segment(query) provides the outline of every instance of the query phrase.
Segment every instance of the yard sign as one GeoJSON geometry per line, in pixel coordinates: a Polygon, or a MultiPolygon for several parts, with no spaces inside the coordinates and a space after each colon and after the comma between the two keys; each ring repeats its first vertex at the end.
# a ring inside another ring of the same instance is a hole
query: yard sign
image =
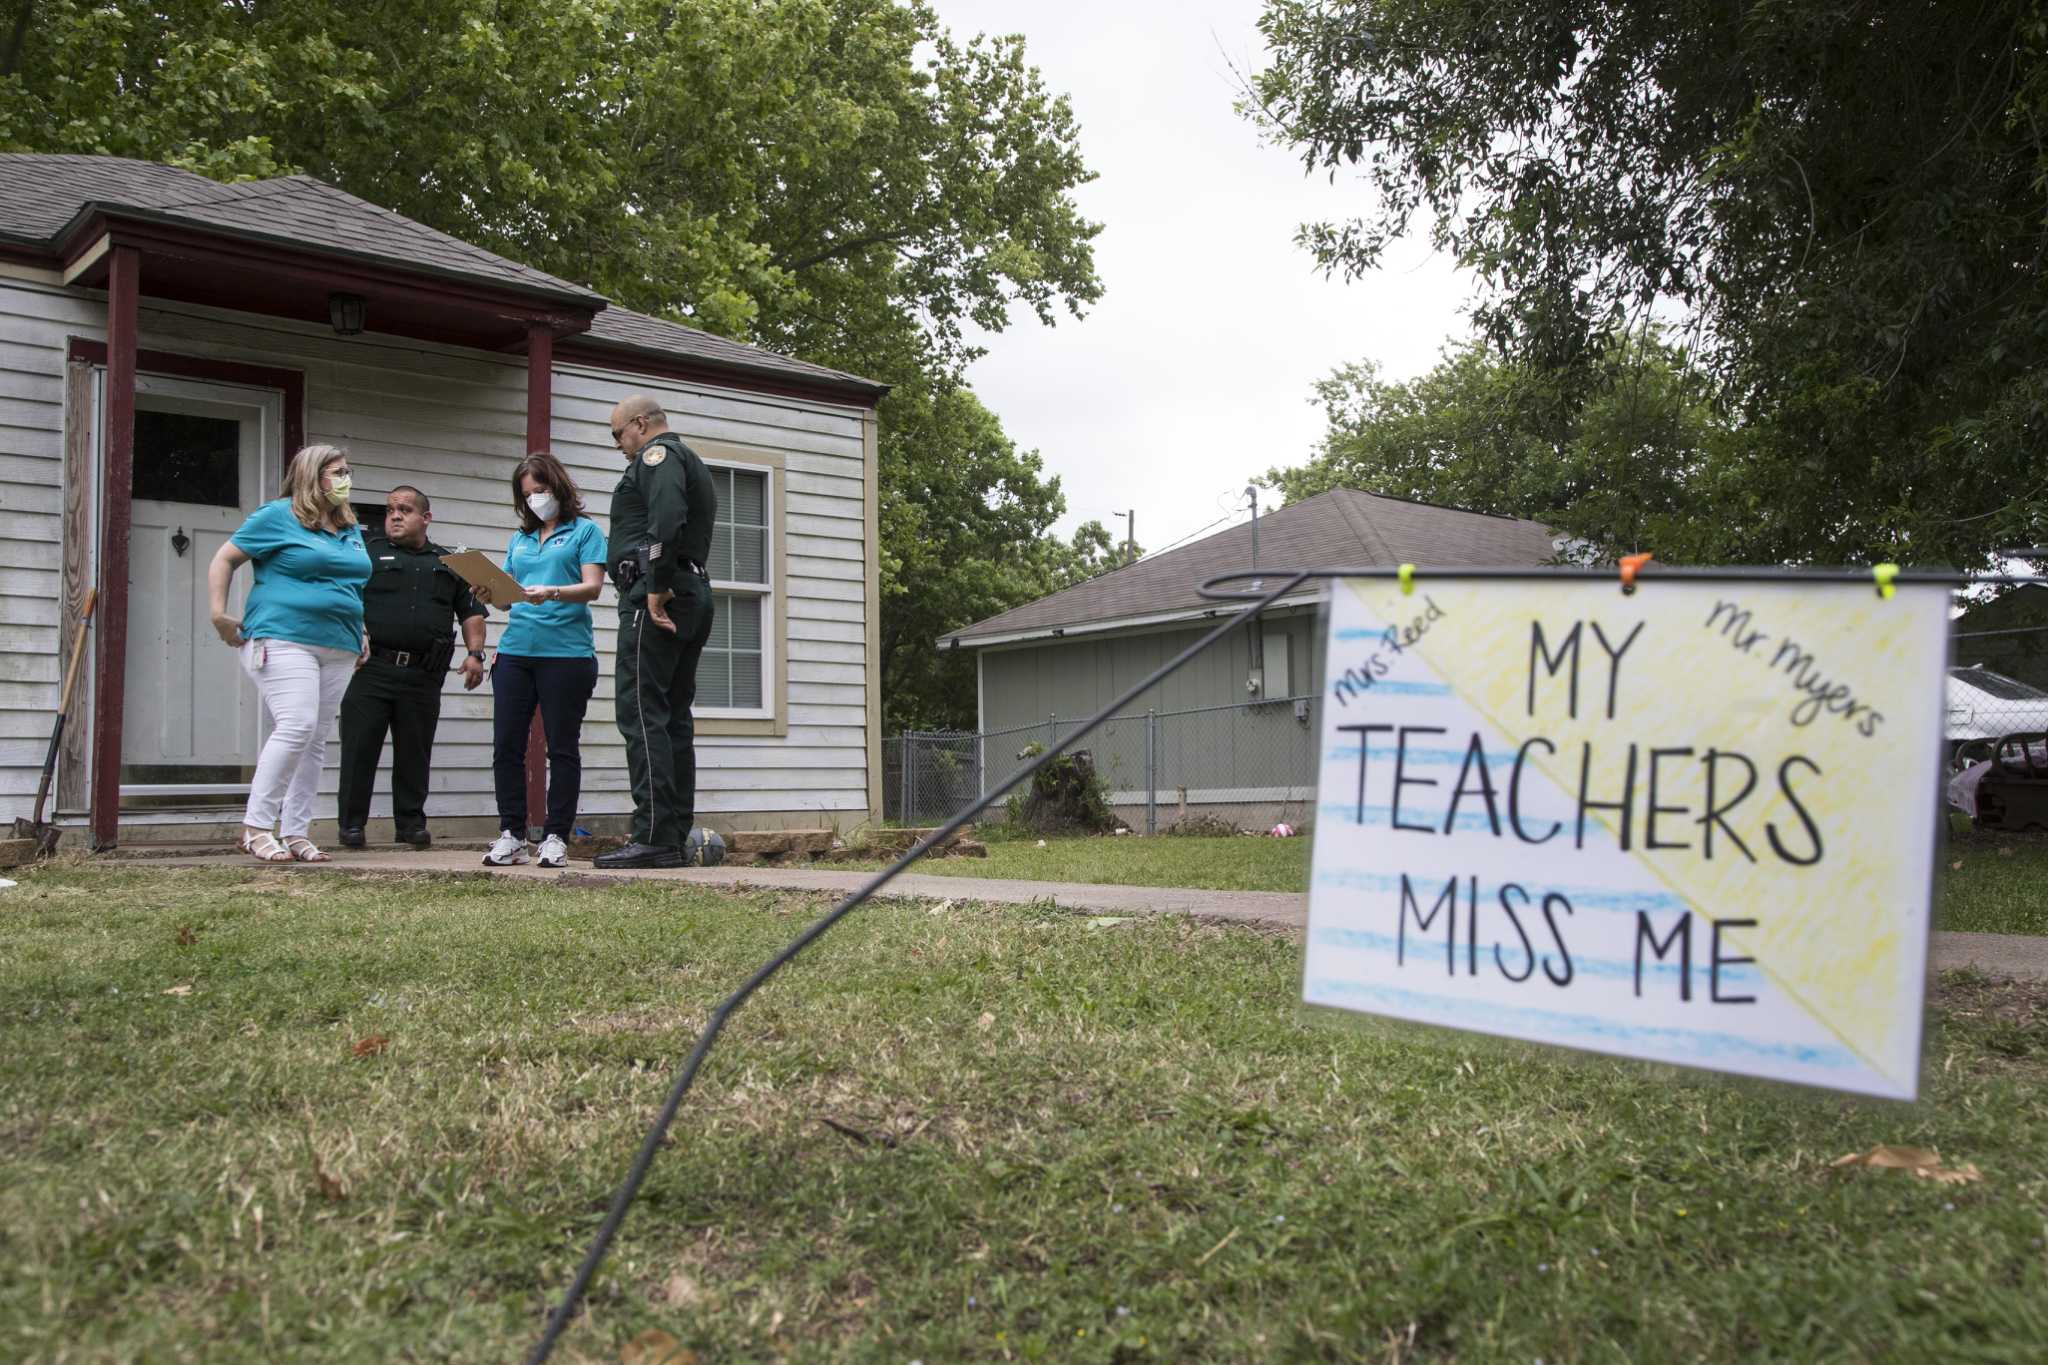
{"type": "Polygon", "coordinates": [[[1650,579],[1626,596],[1615,581],[1424,579],[1406,596],[1392,580],[1339,580],[1332,589],[1304,992],[1306,1002],[1545,1043],[1908,1100],[1917,1095],[1946,648],[1947,590],[1903,584],[1886,600],[1873,587],[1767,579],[1719,584],[1650,579]]]}

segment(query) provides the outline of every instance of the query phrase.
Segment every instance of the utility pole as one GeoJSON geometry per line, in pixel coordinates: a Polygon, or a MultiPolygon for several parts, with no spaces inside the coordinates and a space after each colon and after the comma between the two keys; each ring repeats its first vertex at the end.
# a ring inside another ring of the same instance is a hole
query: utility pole
{"type": "Polygon", "coordinates": [[[1125,517],[1127,524],[1125,566],[1135,561],[1136,553],[1134,532],[1135,516],[1135,508],[1123,513],[1116,513],[1112,515],[1125,517]]]}
{"type": "Polygon", "coordinates": [[[1250,504],[1251,516],[1251,568],[1256,572],[1258,565],[1258,505],[1257,494],[1258,490],[1256,485],[1248,485],[1245,492],[1250,504]]]}

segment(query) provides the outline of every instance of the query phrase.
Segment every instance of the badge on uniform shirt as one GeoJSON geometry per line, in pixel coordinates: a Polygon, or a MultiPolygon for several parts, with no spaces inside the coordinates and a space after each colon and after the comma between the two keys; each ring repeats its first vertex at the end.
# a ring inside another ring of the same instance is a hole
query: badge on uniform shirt
{"type": "Polygon", "coordinates": [[[664,461],[668,453],[668,448],[654,445],[644,452],[641,458],[644,464],[649,467],[657,466],[664,461]]]}

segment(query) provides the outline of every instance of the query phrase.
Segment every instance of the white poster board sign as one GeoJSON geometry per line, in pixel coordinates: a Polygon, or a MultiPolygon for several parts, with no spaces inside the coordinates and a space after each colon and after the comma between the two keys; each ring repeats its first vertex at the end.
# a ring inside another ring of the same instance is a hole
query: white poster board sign
{"type": "Polygon", "coordinates": [[[1625,596],[1616,581],[1424,579],[1406,597],[1392,580],[1341,580],[1332,587],[1304,987],[1305,1002],[1560,1046],[1909,1100],[1917,1096],[1947,651],[1948,592],[1939,586],[1902,585],[1886,600],[1872,587],[1769,579],[1714,584],[1650,579],[1625,596]]]}

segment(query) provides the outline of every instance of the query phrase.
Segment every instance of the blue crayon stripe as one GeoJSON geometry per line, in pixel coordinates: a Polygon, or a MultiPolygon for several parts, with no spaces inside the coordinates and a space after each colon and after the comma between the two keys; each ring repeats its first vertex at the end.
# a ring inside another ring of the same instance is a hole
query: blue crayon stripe
{"type": "MultiPolygon", "coordinates": [[[[1553,892],[1564,895],[1576,909],[1592,909],[1631,912],[1639,909],[1653,911],[1681,911],[1690,907],[1684,899],[1671,893],[1581,886],[1546,885],[1523,885],[1531,894],[1531,908],[1538,908],[1542,894],[1553,892]]],[[[1315,874],[1315,886],[1337,889],[1398,893],[1401,888],[1399,876],[1348,869],[1328,869],[1315,874]]],[[[1480,898],[1483,903],[1496,904],[1497,887],[1481,883],[1480,898]]],[[[1411,875],[1411,885],[1421,885],[1411,875]]]]}
{"type": "Polygon", "coordinates": [[[1451,696],[1454,690],[1446,684],[1386,679],[1379,679],[1359,688],[1348,697],[1346,701],[1360,701],[1380,693],[1401,696],[1445,697],[1451,696]]]}
{"type": "Polygon", "coordinates": [[[1740,1036],[1719,1031],[1628,1023],[1602,1016],[1488,1002],[1464,996],[1426,992],[1318,976],[1304,983],[1307,996],[1318,999],[1344,998],[1410,1015],[1429,1015],[1452,1027],[1478,1028],[1508,1036],[1528,1038],[1540,1031],[1547,1040],[1579,1040],[1588,1045],[1632,1044],[1665,1057],[1687,1057],[1704,1062],[1725,1062],[1738,1058],[1793,1064],[1824,1070],[1867,1070],[1865,1063],[1840,1045],[1794,1044],[1740,1036]]]}
{"type": "MultiPolygon", "coordinates": [[[[1326,947],[1395,955],[1400,948],[1397,936],[1358,930],[1330,928],[1317,931],[1312,941],[1326,947]]],[[[1574,972],[1589,977],[1632,981],[1636,978],[1634,961],[1620,961],[1574,954],[1571,959],[1574,972]]],[[[1724,965],[1718,977],[1724,994],[1762,990],[1767,983],[1762,973],[1753,967],[1724,965]]],[[[1668,983],[1674,992],[1684,969],[1652,958],[1643,964],[1642,973],[1645,980],[1668,983]]],[[[1441,941],[1411,934],[1405,955],[1412,960],[1420,958],[1425,966],[1442,947],[1441,941]]],[[[1555,963],[1554,945],[1540,925],[1524,924],[1539,962],[1548,949],[1555,963]]],[[[1705,1001],[1713,984],[1711,965],[1695,965],[1690,972],[1697,997],[1705,1001]]],[[[1500,943],[1502,961],[1517,970],[1527,960],[1518,941],[1500,943]]],[[[1482,945],[1478,954],[1482,973],[1497,970],[1490,945],[1482,945]]],[[[1461,943],[1453,953],[1461,968],[1470,961],[1466,947],[1461,943]]]]}
{"type": "MultiPolygon", "coordinates": [[[[1352,827],[1365,826],[1391,827],[1391,806],[1367,804],[1360,819],[1357,802],[1321,802],[1317,808],[1320,815],[1352,827]]],[[[1558,848],[1570,846],[1575,836],[1575,813],[1568,811],[1554,816],[1526,809],[1521,812],[1523,827],[1536,837],[1546,833],[1553,822],[1561,821],[1561,828],[1555,837],[1558,848]]],[[[1493,825],[1486,814],[1484,800],[1473,796],[1462,802],[1454,830],[1493,833],[1493,825]]],[[[1404,826],[1426,826],[1441,835],[1444,825],[1444,811],[1427,811],[1403,807],[1404,826]]],[[[1612,835],[1590,818],[1587,823],[1587,846],[1612,843],[1612,835]]],[[[1501,838],[1513,838],[1513,833],[1503,802],[1496,805],[1500,810],[1501,838]]]]}

